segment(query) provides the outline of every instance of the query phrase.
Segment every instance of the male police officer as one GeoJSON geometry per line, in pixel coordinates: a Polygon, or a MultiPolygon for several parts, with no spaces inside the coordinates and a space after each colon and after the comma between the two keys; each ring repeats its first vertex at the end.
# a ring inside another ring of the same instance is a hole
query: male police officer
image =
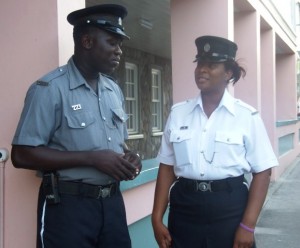
{"type": "Polygon", "coordinates": [[[120,47],[124,38],[128,39],[122,25],[122,20],[127,14],[126,8],[119,5],[105,4],[78,10],[69,14],[67,18],[70,24],[74,25],[74,35],[75,51],[67,64],[49,73],[36,82],[32,84],[27,93],[24,108],[12,144],[12,161],[15,167],[41,171],[43,175],[43,180],[39,195],[38,216],[38,230],[37,247],[54,248],[79,247],[94,248],[98,247],[113,248],[130,248],[131,244],[127,226],[123,199],[119,189],[119,181],[133,179],[139,174],[141,167],[141,162],[137,154],[125,149],[122,145],[127,137],[126,122],[127,117],[123,109],[124,99],[119,87],[108,75],[118,67],[122,52],[120,47]]]}

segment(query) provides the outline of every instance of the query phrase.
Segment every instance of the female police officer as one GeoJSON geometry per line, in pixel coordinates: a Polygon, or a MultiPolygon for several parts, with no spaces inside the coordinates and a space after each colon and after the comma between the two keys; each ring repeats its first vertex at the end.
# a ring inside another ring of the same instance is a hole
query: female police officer
{"type": "Polygon", "coordinates": [[[201,93],[196,98],[174,105],[167,121],[158,158],[160,162],[152,218],[152,222],[155,236],[160,248],[172,247],[181,248],[249,248],[254,246],[254,229],[266,195],[270,179],[271,167],[276,166],[278,162],[270,144],[263,122],[255,109],[240,100],[233,98],[226,89],[230,82],[235,83],[245,74],[245,70],[235,61],[237,45],[229,40],[220,37],[208,36],[202,36],[195,40],[198,52],[196,58],[195,81],[201,93]],[[170,206],[168,228],[161,222],[169,200],[170,206]],[[253,178],[249,191],[244,181],[244,173],[252,173],[253,178]]]}

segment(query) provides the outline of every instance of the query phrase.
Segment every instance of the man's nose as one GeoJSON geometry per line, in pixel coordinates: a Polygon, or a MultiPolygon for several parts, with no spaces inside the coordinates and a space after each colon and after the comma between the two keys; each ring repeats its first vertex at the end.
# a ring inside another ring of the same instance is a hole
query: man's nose
{"type": "Polygon", "coordinates": [[[120,46],[118,45],[117,44],[116,52],[118,55],[122,55],[122,51],[120,46]]]}

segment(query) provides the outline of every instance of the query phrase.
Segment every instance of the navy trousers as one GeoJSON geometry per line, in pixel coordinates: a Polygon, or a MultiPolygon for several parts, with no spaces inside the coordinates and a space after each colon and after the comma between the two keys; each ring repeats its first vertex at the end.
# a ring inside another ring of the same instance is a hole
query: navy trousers
{"type": "Polygon", "coordinates": [[[241,220],[247,202],[248,194],[248,188],[242,183],[240,187],[229,190],[214,192],[204,192],[187,190],[182,183],[178,182],[172,187],[170,194],[170,205],[168,225],[173,241],[172,248],[232,248],[236,230],[241,220]]]}
{"type": "Polygon", "coordinates": [[[95,199],[79,196],[61,195],[61,203],[54,205],[46,205],[45,198],[42,187],[41,186],[39,195],[37,227],[38,231],[37,236],[37,248],[99,248],[131,248],[131,242],[126,221],[125,209],[123,199],[119,188],[114,196],[102,199],[95,199]]]}

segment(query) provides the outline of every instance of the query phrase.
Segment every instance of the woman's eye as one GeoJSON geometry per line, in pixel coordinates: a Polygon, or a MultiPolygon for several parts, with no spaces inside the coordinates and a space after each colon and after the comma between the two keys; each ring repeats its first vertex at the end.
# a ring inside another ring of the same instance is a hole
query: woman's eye
{"type": "Polygon", "coordinates": [[[201,67],[206,67],[212,69],[214,69],[218,67],[218,63],[210,62],[198,62],[198,66],[201,67]]]}
{"type": "Polygon", "coordinates": [[[216,63],[212,63],[208,66],[212,69],[213,69],[217,67],[219,65],[216,63]]]}

